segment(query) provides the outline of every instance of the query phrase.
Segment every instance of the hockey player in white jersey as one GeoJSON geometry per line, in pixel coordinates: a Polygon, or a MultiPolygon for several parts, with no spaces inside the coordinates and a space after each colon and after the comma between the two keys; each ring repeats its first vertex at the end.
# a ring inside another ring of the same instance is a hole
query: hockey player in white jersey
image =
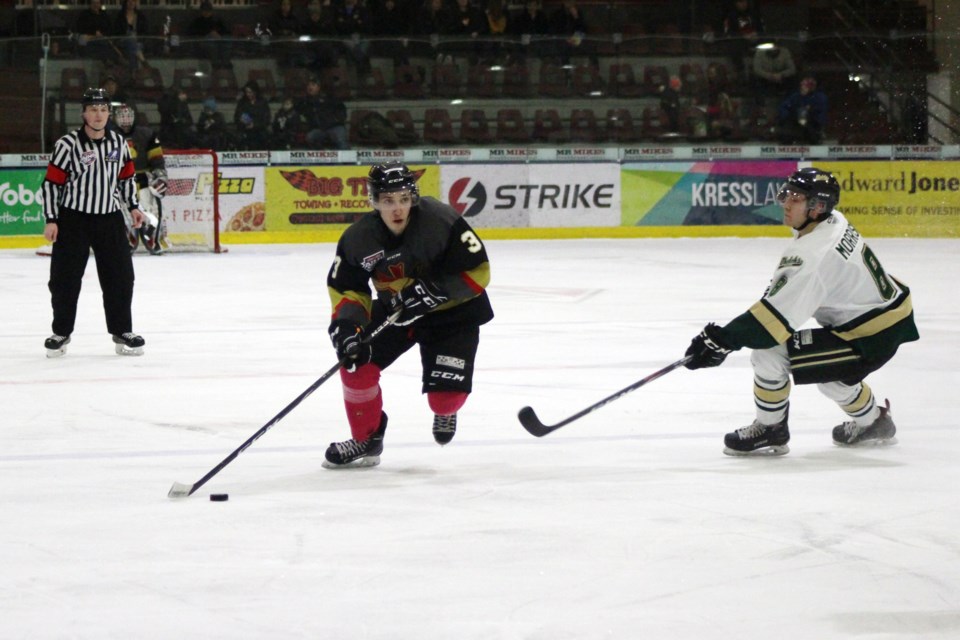
{"type": "Polygon", "coordinates": [[[832,174],[811,167],[794,172],[777,194],[784,211],[784,223],[796,232],[783,254],[763,297],[746,311],[723,327],[710,323],[692,341],[685,354],[691,358],[685,366],[690,369],[719,366],[730,352],[744,347],[752,349],[756,417],[752,424],[725,435],[725,453],[731,455],[784,454],[789,451],[788,409],[792,375],[793,384],[814,384],[846,413],[847,420],[833,429],[833,441],[842,446],[895,443],[896,428],[889,411],[889,401],[881,407],[864,378],[890,360],[902,343],[918,340],[909,288],[888,274],[856,229],[835,209],[840,197],[840,185],[832,174]],[[821,326],[813,329],[798,329],[812,318],[821,326]]]}

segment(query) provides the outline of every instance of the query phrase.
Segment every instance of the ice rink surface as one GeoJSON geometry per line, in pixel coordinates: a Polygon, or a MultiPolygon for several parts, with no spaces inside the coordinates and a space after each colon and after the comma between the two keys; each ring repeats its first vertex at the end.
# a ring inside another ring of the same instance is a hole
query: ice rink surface
{"type": "Polygon", "coordinates": [[[960,305],[956,296],[960,243],[948,240],[873,239],[870,243],[888,271],[911,286],[921,338],[868,380],[880,398],[890,398],[900,444],[887,448],[843,449],[831,444],[830,431],[844,416],[813,388],[795,387],[791,411],[791,454],[781,458],[741,459],[722,455],[722,435],[753,420],[749,352],[734,353],[721,368],[691,372],[681,368],[540,440],[518,424],[517,409],[531,404],[545,423],[556,422],[680,358],[693,335],[708,321],[726,322],[760,298],[787,239],[672,239],[488,242],[496,319],[482,329],[474,392],[461,413],[458,434],[445,449],[434,444],[415,351],[407,354],[383,375],[382,386],[390,422],[379,468],[330,472],[319,465],[328,442],[348,438],[338,377],[334,377],[188,500],[167,499],[172,482],[194,483],[289,403],[335,362],[326,333],[329,309],[325,278],[335,245],[233,246],[226,255],[136,256],[135,329],[147,339],[145,357],[117,357],[105,328],[93,260],[85,274],[78,324],[66,358],[47,360],[42,344],[49,333],[48,261],[28,251],[0,251],[0,572],[0,637],[4,638],[582,640],[596,639],[955,639],[960,637],[960,374],[960,305]],[[230,493],[226,503],[209,502],[209,493],[230,493]]]}

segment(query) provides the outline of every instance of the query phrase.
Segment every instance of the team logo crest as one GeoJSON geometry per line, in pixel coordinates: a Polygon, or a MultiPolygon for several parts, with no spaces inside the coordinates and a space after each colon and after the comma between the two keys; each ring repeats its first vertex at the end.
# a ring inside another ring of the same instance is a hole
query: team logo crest
{"type": "Polygon", "coordinates": [[[105,161],[110,162],[118,162],[120,155],[120,149],[114,149],[109,152],[110,153],[106,156],[105,161]]]}
{"type": "Polygon", "coordinates": [[[88,166],[94,163],[96,159],[96,152],[91,150],[92,151],[85,151],[81,154],[80,159],[82,165],[88,166]]]}
{"type": "Polygon", "coordinates": [[[376,264],[382,259],[384,255],[384,251],[382,250],[378,252],[369,256],[363,258],[361,262],[361,266],[364,270],[368,272],[372,272],[376,264]]]}

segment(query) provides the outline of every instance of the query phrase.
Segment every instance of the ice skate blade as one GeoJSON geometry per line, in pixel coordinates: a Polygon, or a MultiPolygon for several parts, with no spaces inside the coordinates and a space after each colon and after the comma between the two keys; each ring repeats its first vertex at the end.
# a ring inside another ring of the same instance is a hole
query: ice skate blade
{"type": "Polygon", "coordinates": [[[122,344],[116,344],[115,347],[116,354],[120,355],[131,356],[141,356],[144,352],[142,347],[129,348],[122,344]]]}
{"type": "Polygon", "coordinates": [[[46,349],[46,358],[58,358],[64,356],[66,353],[66,348],[62,348],[58,349],[46,349]]]}
{"type": "Polygon", "coordinates": [[[335,464],[325,460],[321,463],[323,468],[334,470],[364,468],[376,466],[380,463],[380,456],[367,456],[345,464],[335,464]]]}
{"type": "Polygon", "coordinates": [[[834,441],[834,445],[845,448],[863,448],[892,446],[899,442],[895,436],[894,437],[882,439],[870,439],[851,444],[842,442],[834,441]]]}
{"type": "Polygon", "coordinates": [[[780,445],[778,446],[770,446],[764,447],[751,451],[741,451],[725,447],[723,453],[730,456],[739,457],[772,457],[781,456],[789,453],[789,445],[780,445]]]}

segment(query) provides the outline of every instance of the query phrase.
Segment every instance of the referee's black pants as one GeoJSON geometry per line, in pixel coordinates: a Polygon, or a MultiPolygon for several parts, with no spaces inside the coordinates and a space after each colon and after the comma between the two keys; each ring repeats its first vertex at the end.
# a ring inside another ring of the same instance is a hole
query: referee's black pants
{"type": "Polygon", "coordinates": [[[53,244],[49,285],[52,300],[53,316],[52,330],[55,335],[70,336],[74,329],[78,301],[83,277],[91,248],[94,253],[103,300],[107,329],[110,334],[117,335],[132,331],[132,316],[131,311],[134,283],[134,272],[129,242],[126,237],[126,229],[122,213],[118,211],[108,214],[85,214],[63,209],[59,212],[57,241],[53,244]]]}

